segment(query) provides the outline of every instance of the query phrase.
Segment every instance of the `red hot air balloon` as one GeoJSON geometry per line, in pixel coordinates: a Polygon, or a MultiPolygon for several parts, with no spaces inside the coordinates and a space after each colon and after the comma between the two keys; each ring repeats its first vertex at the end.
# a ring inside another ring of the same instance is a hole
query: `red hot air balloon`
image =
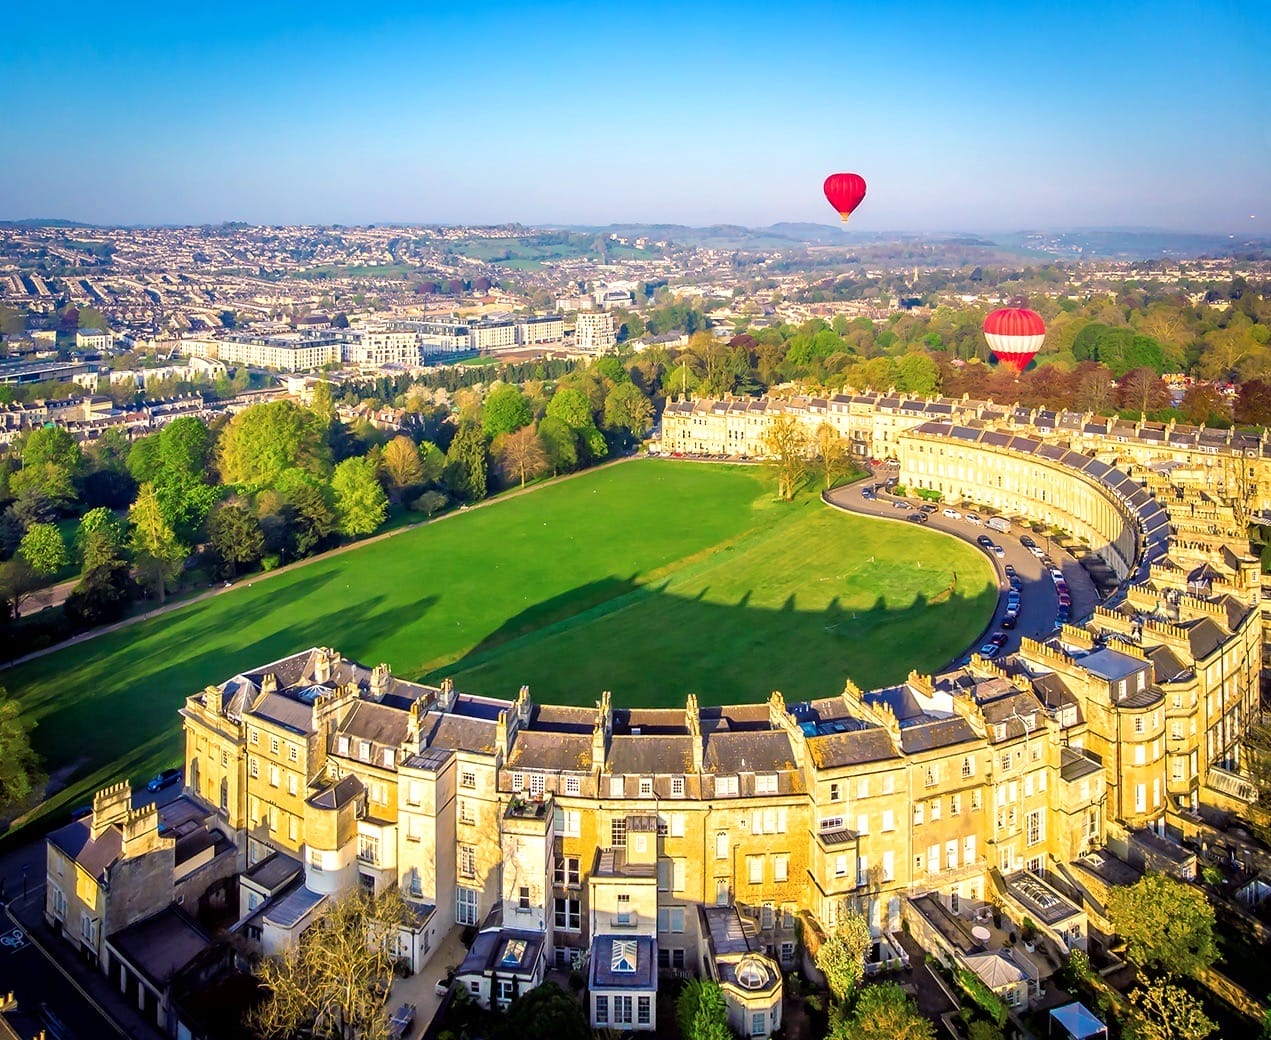
{"type": "Polygon", "coordinates": [[[851,214],[859,205],[866,195],[866,183],[860,175],[853,173],[836,173],[829,176],[824,183],[824,192],[827,199],[832,206],[840,215],[845,223],[851,214]]]}
{"type": "Polygon", "coordinates": [[[984,322],[985,337],[997,360],[1019,374],[1023,372],[1042,346],[1046,330],[1042,318],[1032,310],[1021,308],[1002,308],[989,313],[984,322]]]}

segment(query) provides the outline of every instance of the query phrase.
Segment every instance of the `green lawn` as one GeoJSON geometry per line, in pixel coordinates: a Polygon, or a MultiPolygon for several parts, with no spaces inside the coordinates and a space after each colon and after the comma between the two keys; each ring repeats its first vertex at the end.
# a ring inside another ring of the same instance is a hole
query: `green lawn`
{"type": "Polygon", "coordinates": [[[974,547],[910,525],[844,515],[809,494],[792,505],[774,501],[770,476],[760,469],[647,460],[609,467],[298,568],[31,662],[0,678],[37,724],[33,740],[52,771],[73,767],[76,781],[56,804],[78,804],[92,788],[120,776],[138,779],[182,757],[178,709],[186,696],[211,682],[319,643],[369,664],[387,660],[398,675],[436,680],[451,675],[463,690],[510,698],[526,683],[537,700],[590,704],[607,688],[621,705],[680,705],[691,691],[707,704],[759,700],[778,687],[790,701],[838,693],[849,676],[864,688],[903,678],[912,667],[937,668],[968,645],[990,616],[996,592],[988,562],[974,547]]]}

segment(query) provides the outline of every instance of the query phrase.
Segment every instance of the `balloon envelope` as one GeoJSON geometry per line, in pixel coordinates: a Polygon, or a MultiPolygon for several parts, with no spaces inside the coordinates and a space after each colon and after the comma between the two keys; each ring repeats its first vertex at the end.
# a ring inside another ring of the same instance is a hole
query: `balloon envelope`
{"type": "Polygon", "coordinates": [[[1042,319],[1035,311],[1022,308],[1002,308],[988,314],[984,323],[985,337],[997,360],[1017,373],[1022,373],[1040,349],[1044,340],[1046,328],[1042,319]]]}
{"type": "Polygon", "coordinates": [[[827,199],[832,206],[840,215],[844,222],[850,215],[859,205],[866,195],[866,183],[860,175],[853,173],[836,173],[828,176],[824,184],[824,192],[827,199]]]}

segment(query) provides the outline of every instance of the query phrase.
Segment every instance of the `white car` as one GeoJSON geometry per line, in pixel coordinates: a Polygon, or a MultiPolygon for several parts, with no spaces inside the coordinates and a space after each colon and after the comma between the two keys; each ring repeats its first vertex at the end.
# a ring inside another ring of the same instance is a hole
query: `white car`
{"type": "Polygon", "coordinates": [[[1005,554],[1003,547],[995,543],[992,547],[992,551],[997,558],[1004,558],[1005,554]]]}
{"type": "Polygon", "coordinates": [[[1050,572],[1053,581],[1057,583],[1065,581],[1063,571],[1055,567],[1050,572]]]}
{"type": "Polygon", "coordinates": [[[982,525],[982,518],[978,515],[974,513],[966,513],[964,519],[968,522],[974,525],[982,525]]]}
{"type": "Polygon", "coordinates": [[[961,519],[962,515],[958,510],[950,508],[945,508],[942,512],[942,516],[952,519],[961,519]]]}

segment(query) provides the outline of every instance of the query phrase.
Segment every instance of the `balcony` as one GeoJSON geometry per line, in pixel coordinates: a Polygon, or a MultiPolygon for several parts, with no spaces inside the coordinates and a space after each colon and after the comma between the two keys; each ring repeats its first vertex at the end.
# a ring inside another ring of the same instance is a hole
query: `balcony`
{"type": "Polygon", "coordinates": [[[551,796],[547,794],[533,796],[513,795],[508,804],[505,814],[506,819],[544,820],[550,817],[551,811],[551,796]]]}

